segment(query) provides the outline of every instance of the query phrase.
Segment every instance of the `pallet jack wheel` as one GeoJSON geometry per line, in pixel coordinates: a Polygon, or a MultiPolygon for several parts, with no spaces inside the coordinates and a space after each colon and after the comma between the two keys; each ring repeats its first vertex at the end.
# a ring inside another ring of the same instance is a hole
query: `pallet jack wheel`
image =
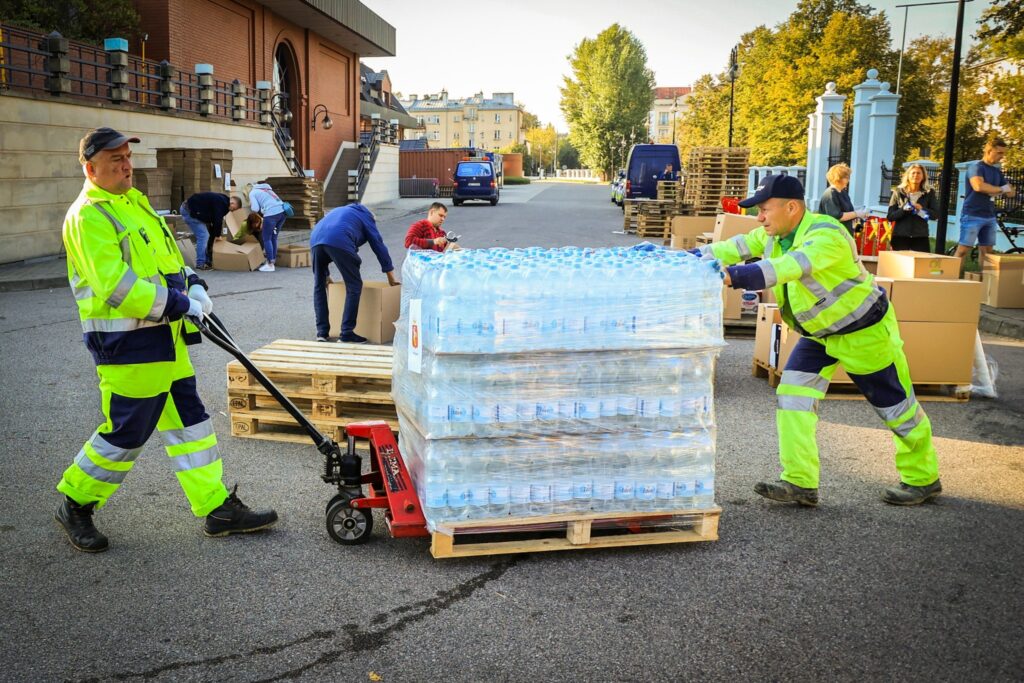
{"type": "Polygon", "coordinates": [[[343,545],[353,545],[365,543],[370,537],[373,526],[373,516],[370,510],[353,508],[349,506],[349,499],[342,496],[336,496],[326,513],[326,524],[327,530],[332,539],[343,545]]]}

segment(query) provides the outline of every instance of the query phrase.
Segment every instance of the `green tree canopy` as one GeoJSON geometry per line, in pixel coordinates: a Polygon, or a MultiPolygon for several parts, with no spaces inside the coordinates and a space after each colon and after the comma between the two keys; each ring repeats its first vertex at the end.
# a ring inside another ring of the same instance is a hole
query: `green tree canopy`
{"type": "Polygon", "coordinates": [[[991,132],[999,135],[1010,144],[1005,165],[1016,169],[1024,166],[1024,118],[1021,114],[1024,109],[1024,0],[993,0],[980,19],[980,27],[976,35],[979,40],[978,51],[981,61],[971,70],[979,73],[978,78],[984,85],[996,112],[991,132]]]}
{"type": "Polygon", "coordinates": [[[0,17],[4,22],[47,33],[57,30],[66,38],[99,44],[104,38],[115,37],[132,38],[137,35],[140,18],[131,0],[0,0],[0,17]]]}
{"type": "Polygon", "coordinates": [[[585,166],[610,174],[622,147],[646,139],[647,116],[653,102],[654,75],[647,65],[646,50],[631,32],[614,23],[593,39],[585,38],[575,48],[569,59],[572,75],[564,77],[564,85],[561,89],[561,107],[570,128],[569,138],[585,166]]]}

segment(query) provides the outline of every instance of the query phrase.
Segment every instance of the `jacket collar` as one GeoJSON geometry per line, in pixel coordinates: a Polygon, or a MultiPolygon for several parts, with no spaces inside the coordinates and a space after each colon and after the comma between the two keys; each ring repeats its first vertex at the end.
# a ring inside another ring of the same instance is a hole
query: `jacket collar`
{"type": "Polygon", "coordinates": [[[116,202],[121,197],[125,197],[133,204],[138,203],[138,198],[142,193],[137,189],[133,187],[122,195],[111,193],[101,188],[90,180],[85,179],[82,193],[90,202],[116,202]]]}

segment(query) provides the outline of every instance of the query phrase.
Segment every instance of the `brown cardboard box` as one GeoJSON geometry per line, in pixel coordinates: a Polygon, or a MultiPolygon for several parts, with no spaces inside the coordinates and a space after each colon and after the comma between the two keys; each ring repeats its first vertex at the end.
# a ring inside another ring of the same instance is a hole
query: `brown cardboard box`
{"type": "Polygon", "coordinates": [[[983,279],[986,289],[985,303],[990,306],[1001,308],[1024,308],[1024,255],[988,254],[985,258],[983,264],[983,279]]]}
{"type": "MultiPolygon", "coordinates": [[[[401,286],[390,287],[387,282],[377,281],[364,281],[358,309],[355,333],[367,338],[371,343],[380,344],[392,341],[395,334],[394,322],[399,318],[401,286]]],[[[328,288],[328,300],[330,324],[330,332],[334,334],[339,333],[346,295],[344,283],[329,281],[328,288]]]]}
{"type": "Polygon", "coordinates": [[[730,287],[723,286],[723,319],[728,320],[739,320],[742,316],[742,298],[743,290],[734,289],[730,287]]]}
{"type": "Polygon", "coordinates": [[[256,269],[265,261],[261,245],[253,236],[247,236],[241,244],[235,244],[220,238],[215,240],[213,248],[213,265],[216,270],[239,271],[251,271],[256,269]]]}
{"type": "Polygon", "coordinates": [[[892,296],[892,291],[893,281],[891,278],[883,277],[875,277],[874,280],[876,285],[882,287],[885,291],[887,296],[891,302],[892,296]]]}
{"type": "Polygon", "coordinates": [[[176,243],[182,255],[185,265],[194,269],[196,266],[196,247],[194,242],[188,237],[177,237],[176,243]]]}
{"type": "Polygon", "coordinates": [[[713,241],[713,233],[709,232],[705,232],[695,238],[695,242],[697,246],[701,246],[709,244],[713,241]]]}
{"type": "Polygon", "coordinates": [[[697,245],[694,237],[672,234],[667,242],[668,246],[672,249],[681,250],[685,250],[694,249],[697,245]]]}
{"type": "Polygon", "coordinates": [[[713,241],[717,242],[727,240],[736,235],[745,234],[760,226],[756,217],[736,214],[727,214],[723,213],[717,215],[713,233],[713,241]]]}
{"type": "Polygon", "coordinates": [[[696,237],[714,228],[716,218],[709,216],[702,217],[692,216],[674,216],[671,223],[671,247],[677,249],[688,249],[694,247],[696,237]],[[681,246],[686,242],[690,246],[681,246]]]}
{"type": "Polygon", "coordinates": [[[279,247],[277,257],[275,261],[276,266],[291,268],[310,267],[311,263],[311,258],[310,247],[306,244],[290,244],[279,247]]]}
{"type": "Polygon", "coordinates": [[[982,283],[965,280],[939,280],[897,279],[892,282],[891,299],[898,321],[919,322],[957,322],[978,324],[982,296],[984,287],[982,283]]]}
{"type": "Polygon", "coordinates": [[[244,207],[228,213],[224,219],[224,224],[229,231],[232,238],[236,240],[242,229],[242,223],[246,221],[250,211],[244,207]]]}
{"type": "Polygon", "coordinates": [[[935,279],[958,280],[961,263],[959,258],[923,252],[905,251],[884,251],[879,254],[877,275],[897,279],[935,279]]]}
{"type": "Polygon", "coordinates": [[[869,273],[873,274],[877,274],[878,270],[878,256],[858,256],[861,262],[869,273]]]}
{"type": "Polygon", "coordinates": [[[772,326],[782,322],[780,312],[777,305],[772,304],[760,304],[758,308],[755,335],[754,360],[768,366],[770,354],[772,331],[772,326]]]}
{"type": "Polygon", "coordinates": [[[966,384],[971,383],[977,325],[972,323],[922,322],[900,322],[899,327],[913,383],[966,384]]]}
{"type": "Polygon", "coordinates": [[[969,281],[979,282],[983,282],[983,277],[981,272],[966,271],[963,278],[969,281]]]}

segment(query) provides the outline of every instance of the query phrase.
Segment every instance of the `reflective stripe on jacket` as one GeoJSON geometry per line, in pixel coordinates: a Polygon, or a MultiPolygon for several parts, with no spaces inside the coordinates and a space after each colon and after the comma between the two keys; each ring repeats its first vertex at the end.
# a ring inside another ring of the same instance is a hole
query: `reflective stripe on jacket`
{"type": "Polygon", "coordinates": [[[161,218],[153,211],[144,195],[134,188],[121,195],[112,194],[86,180],[82,192],[66,213],[62,234],[67,256],[69,282],[77,305],[86,344],[98,364],[125,364],[174,360],[174,346],[170,319],[180,319],[189,306],[185,293],[184,262],[172,235],[161,218]]]}
{"type": "Polygon", "coordinates": [[[855,242],[841,223],[828,216],[806,212],[796,229],[792,248],[784,254],[777,240],[760,227],[746,234],[703,248],[727,266],[757,257],[763,258],[756,264],[761,270],[767,287],[771,287],[786,323],[815,337],[823,338],[849,327],[868,314],[884,294],[875,286],[873,276],[867,272],[857,258],[855,242]]]}

